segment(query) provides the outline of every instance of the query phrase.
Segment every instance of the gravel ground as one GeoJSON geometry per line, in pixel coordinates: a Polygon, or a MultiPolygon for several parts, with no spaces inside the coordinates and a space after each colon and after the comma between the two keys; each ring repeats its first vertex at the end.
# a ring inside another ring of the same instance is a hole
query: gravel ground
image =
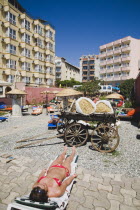
{"type": "MultiPolygon", "coordinates": [[[[15,147],[26,143],[32,142],[16,143],[16,141],[27,138],[38,139],[42,140],[49,137],[55,136],[58,132],[55,130],[48,130],[47,123],[51,116],[47,115],[46,114],[44,109],[42,114],[38,116],[26,115],[19,118],[14,118],[10,117],[8,122],[0,122],[0,131],[1,135],[0,140],[0,154],[9,154],[13,156],[16,155],[20,155],[33,158],[40,161],[43,160],[48,159],[50,160],[55,158],[63,150],[64,142],[62,138],[54,138],[51,140],[46,141],[24,148],[18,149],[14,149],[15,147]],[[35,138],[34,136],[38,135],[43,134],[35,138]]],[[[98,172],[102,172],[116,174],[124,174],[132,177],[140,176],[140,168],[139,164],[140,158],[140,140],[136,138],[140,133],[137,127],[133,126],[130,122],[126,121],[121,121],[119,128],[120,142],[115,152],[106,154],[101,153],[91,149],[88,147],[92,144],[89,142],[85,145],[77,148],[77,153],[79,154],[79,158],[78,165],[86,169],[90,169],[98,172]]],[[[71,149],[69,146],[68,153],[70,153],[71,149]]]]}

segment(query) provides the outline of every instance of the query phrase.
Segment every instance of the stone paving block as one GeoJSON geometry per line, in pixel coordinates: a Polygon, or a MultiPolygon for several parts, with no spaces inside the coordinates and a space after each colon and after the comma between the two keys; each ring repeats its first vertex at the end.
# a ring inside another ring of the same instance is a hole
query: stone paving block
{"type": "Polygon", "coordinates": [[[76,170],[76,173],[79,175],[83,174],[83,171],[84,169],[80,167],[79,166],[76,170]]]}
{"type": "Polygon", "coordinates": [[[9,183],[11,184],[3,184],[2,189],[1,187],[2,192],[10,192],[13,187],[17,186],[17,184],[13,183],[9,183]]]}
{"type": "Polygon", "coordinates": [[[110,185],[104,186],[106,185],[98,184],[98,190],[104,190],[108,192],[111,192],[112,190],[112,186],[110,185]]]}
{"type": "Polygon", "coordinates": [[[84,176],[85,175],[81,174],[79,175],[78,175],[77,179],[80,180],[82,180],[84,176]]]}
{"type": "Polygon", "coordinates": [[[120,210],[120,202],[115,200],[110,200],[111,206],[109,209],[110,210],[120,210]]]}
{"type": "Polygon", "coordinates": [[[113,191],[112,189],[112,194],[119,195],[120,193],[121,186],[120,188],[120,186],[112,185],[113,191]]]}
{"type": "Polygon", "coordinates": [[[136,192],[136,199],[140,200],[140,192],[136,192]]]}
{"type": "Polygon", "coordinates": [[[81,198],[79,195],[75,194],[71,194],[70,196],[70,200],[76,202],[80,203],[78,204],[83,204],[85,202],[85,198],[82,194],[81,198]]]}
{"type": "Polygon", "coordinates": [[[140,190],[140,182],[139,182],[132,184],[132,188],[135,190],[140,190]]]}
{"type": "Polygon", "coordinates": [[[114,181],[120,181],[121,183],[122,179],[122,176],[124,175],[120,174],[115,174],[114,177],[114,181]]]}
{"type": "Polygon", "coordinates": [[[82,181],[86,182],[90,182],[90,179],[91,175],[89,174],[84,174],[82,181]]]}
{"type": "Polygon", "coordinates": [[[107,198],[108,192],[103,190],[100,190],[99,193],[101,197],[106,198],[107,198]]]}
{"type": "MultiPolygon", "coordinates": [[[[77,207],[77,210],[89,210],[89,208],[85,208],[84,206],[80,205],[77,207]]],[[[93,209],[94,210],[94,206],[93,209]]],[[[73,210],[72,208],[71,210],[73,210]]]]}
{"type": "Polygon", "coordinates": [[[77,184],[77,186],[81,186],[85,188],[88,188],[90,185],[91,184],[83,181],[78,181],[77,184]]]}
{"type": "Polygon", "coordinates": [[[105,210],[105,208],[99,207],[95,207],[95,210],[105,210]]]}
{"type": "Polygon", "coordinates": [[[136,206],[140,207],[140,200],[139,200],[135,198],[133,200],[133,204],[136,206]]]}
{"type": "Polygon", "coordinates": [[[124,187],[124,182],[120,181],[117,181],[111,180],[110,184],[111,182],[111,185],[121,186],[119,187],[124,187]]]}
{"type": "Polygon", "coordinates": [[[102,173],[96,171],[94,175],[96,178],[102,178],[102,173]]]}
{"type": "Polygon", "coordinates": [[[88,196],[93,196],[93,191],[92,191],[88,189],[87,188],[84,192],[85,197],[88,196]]]}
{"type": "Polygon", "coordinates": [[[103,185],[110,185],[111,178],[109,177],[104,177],[103,180],[103,185]]]}
{"type": "Polygon", "coordinates": [[[8,198],[9,192],[4,192],[0,191],[0,199],[2,200],[6,198],[7,196],[8,198]]]}
{"type": "Polygon", "coordinates": [[[69,200],[69,201],[68,205],[66,209],[69,210],[77,210],[77,208],[79,205],[79,203],[78,202],[69,200]]]}
{"type": "Polygon", "coordinates": [[[104,178],[105,177],[111,177],[109,178],[114,179],[115,175],[114,174],[110,174],[109,172],[109,174],[105,173],[102,173],[102,177],[104,178]]]}
{"type": "Polygon", "coordinates": [[[15,198],[16,197],[20,196],[19,195],[19,193],[11,192],[9,196],[7,198],[2,200],[3,203],[9,205],[7,204],[11,203],[11,200],[12,202],[15,198]]]}
{"type": "Polygon", "coordinates": [[[120,204],[120,210],[137,210],[137,208],[135,207],[127,206],[129,205],[120,204]]]}
{"type": "Polygon", "coordinates": [[[7,209],[7,205],[3,204],[0,203],[0,210],[6,210],[7,209]]]}
{"type": "Polygon", "coordinates": [[[103,178],[99,178],[92,176],[94,177],[90,177],[91,183],[96,182],[97,182],[101,184],[103,183],[103,178]]]}
{"type": "Polygon", "coordinates": [[[89,209],[93,209],[93,197],[91,196],[86,196],[86,199],[84,203],[83,204],[84,207],[89,209]]]}
{"type": "Polygon", "coordinates": [[[108,193],[107,198],[110,200],[114,200],[122,203],[123,201],[123,196],[121,194],[117,195],[113,195],[115,194],[108,193]]]}
{"type": "Polygon", "coordinates": [[[136,193],[133,189],[131,190],[121,189],[120,191],[122,195],[123,195],[127,194],[133,196],[131,197],[136,197],[136,193]]]}
{"type": "Polygon", "coordinates": [[[98,183],[96,182],[91,182],[90,187],[89,185],[89,190],[94,191],[98,191],[97,186],[98,188],[98,183]]]}
{"type": "Polygon", "coordinates": [[[104,198],[100,199],[101,200],[94,199],[93,203],[95,207],[102,207],[106,209],[109,209],[111,206],[110,202],[106,199],[102,199],[104,198]]]}
{"type": "Polygon", "coordinates": [[[132,200],[132,196],[127,194],[125,194],[123,195],[124,199],[124,204],[125,204],[129,206],[133,206],[132,200]]]}

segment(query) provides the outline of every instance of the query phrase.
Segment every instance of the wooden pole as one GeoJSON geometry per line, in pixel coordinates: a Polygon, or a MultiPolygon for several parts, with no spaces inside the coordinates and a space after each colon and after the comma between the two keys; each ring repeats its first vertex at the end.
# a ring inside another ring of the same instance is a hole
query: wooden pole
{"type": "Polygon", "coordinates": [[[34,142],[27,144],[22,145],[14,148],[14,149],[18,149],[28,146],[39,143],[43,143],[41,142],[52,139],[56,137],[60,137],[64,135],[65,134],[60,134],[60,135],[47,138],[42,140],[38,140],[34,142]]]}
{"type": "Polygon", "coordinates": [[[31,137],[18,141],[16,143],[24,142],[28,140],[30,140],[34,138],[38,137],[47,133],[48,133],[48,131],[46,132],[41,134],[31,137]]]}

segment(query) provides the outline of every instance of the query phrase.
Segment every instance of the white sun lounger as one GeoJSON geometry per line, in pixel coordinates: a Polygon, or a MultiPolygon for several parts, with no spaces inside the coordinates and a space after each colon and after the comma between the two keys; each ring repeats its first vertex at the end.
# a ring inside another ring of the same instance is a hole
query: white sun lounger
{"type": "MultiPolygon", "coordinates": [[[[67,206],[70,194],[74,180],[73,180],[69,186],[67,187],[65,192],[64,195],[58,198],[49,198],[47,203],[43,202],[36,202],[32,201],[29,199],[29,195],[25,195],[21,197],[17,197],[13,203],[9,204],[7,210],[35,210],[40,209],[57,210],[64,210],[66,207],[67,206]]],[[[71,164],[71,173],[70,175],[74,174],[76,169],[77,165],[78,156],[76,155],[74,158],[73,162],[71,164]]],[[[50,165],[52,162],[51,160],[50,165]]],[[[66,180],[68,178],[67,176],[66,180]]]]}

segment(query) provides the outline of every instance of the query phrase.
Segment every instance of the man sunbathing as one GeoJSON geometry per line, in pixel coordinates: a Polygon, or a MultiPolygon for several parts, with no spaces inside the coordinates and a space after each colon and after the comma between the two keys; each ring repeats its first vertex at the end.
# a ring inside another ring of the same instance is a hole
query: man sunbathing
{"type": "Polygon", "coordinates": [[[66,188],[72,181],[72,180],[78,175],[74,174],[70,176],[71,168],[71,162],[72,162],[76,152],[76,148],[74,147],[72,147],[72,152],[70,156],[65,159],[65,156],[67,151],[67,147],[65,147],[63,152],[50,166],[48,170],[44,169],[39,176],[38,179],[33,186],[33,188],[30,194],[30,196],[29,198],[34,201],[41,202],[47,202],[49,197],[58,197],[62,196],[65,192],[66,188]],[[65,181],[64,179],[69,176],[65,181]]]}

